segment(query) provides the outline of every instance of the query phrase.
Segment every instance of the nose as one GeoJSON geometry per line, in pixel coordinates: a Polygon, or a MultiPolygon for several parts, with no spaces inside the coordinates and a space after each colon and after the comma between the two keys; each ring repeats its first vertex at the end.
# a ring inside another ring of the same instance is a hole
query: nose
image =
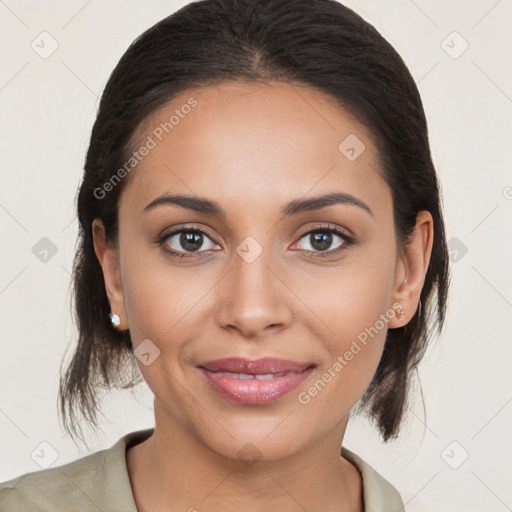
{"type": "Polygon", "coordinates": [[[235,253],[233,258],[232,267],[223,280],[223,284],[219,283],[221,291],[217,313],[217,320],[221,328],[237,331],[242,336],[248,338],[256,338],[267,335],[271,331],[277,331],[285,328],[290,325],[293,317],[290,300],[293,295],[284,282],[283,276],[279,274],[279,266],[272,262],[272,256],[269,250],[265,250],[253,261],[247,260],[235,253]]]}

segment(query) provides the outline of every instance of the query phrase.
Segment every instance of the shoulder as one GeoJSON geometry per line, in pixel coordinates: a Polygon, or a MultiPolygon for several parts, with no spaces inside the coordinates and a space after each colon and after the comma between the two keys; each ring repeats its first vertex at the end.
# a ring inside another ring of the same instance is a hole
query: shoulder
{"type": "Polygon", "coordinates": [[[363,485],[363,491],[365,506],[365,512],[387,512],[391,510],[398,512],[402,512],[405,510],[401,496],[396,488],[366,461],[356,454],[342,446],[341,455],[355,466],[361,474],[363,485]]]}
{"type": "Polygon", "coordinates": [[[28,473],[0,484],[0,511],[5,512],[33,511],[45,512],[65,510],[69,512],[79,512],[105,510],[112,512],[137,512],[126,466],[126,449],[129,444],[137,442],[150,436],[153,429],[128,433],[109,448],[98,451],[66,464],[56,467],[28,473]]]}
{"type": "Polygon", "coordinates": [[[28,473],[0,484],[0,510],[4,511],[25,510],[38,510],[44,511],[55,510],[57,506],[64,506],[69,507],[76,503],[83,502],[84,496],[91,493],[91,488],[100,477],[104,466],[106,450],[102,450],[67,464],[56,467],[28,473]]]}

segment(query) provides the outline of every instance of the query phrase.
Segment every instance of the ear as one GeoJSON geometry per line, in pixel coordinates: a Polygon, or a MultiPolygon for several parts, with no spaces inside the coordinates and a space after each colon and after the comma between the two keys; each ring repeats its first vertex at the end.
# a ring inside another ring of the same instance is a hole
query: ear
{"type": "Polygon", "coordinates": [[[96,255],[102,268],[104,277],[106,292],[110,303],[111,311],[119,315],[121,324],[116,328],[119,330],[124,330],[128,329],[126,310],[120,272],[119,257],[118,250],[110,245],[107,241],[104,227],[101,219],[94,219],[92,226],[93,242],[96,255]]]}
{"type": "Polygon", "coordinates": [[[388,323],[389,328],[397,328],[406,325],[414,315],[419,306],[420,296],[430,261],[433,242],[434,224],[430,212],[423,210],[418,213],[412,240],[404,249],[397,259],[395,285],[392,306],[395,311],[395,315],[388,323]],[[399,303],[404,314],[402,318],[398,318],[396,314],[400,309],[399,303]]]}

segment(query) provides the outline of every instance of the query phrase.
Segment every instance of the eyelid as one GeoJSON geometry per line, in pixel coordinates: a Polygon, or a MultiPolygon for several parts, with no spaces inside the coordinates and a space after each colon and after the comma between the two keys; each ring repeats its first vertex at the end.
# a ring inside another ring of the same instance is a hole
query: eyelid
{"type": "Polygon", "coordinates": [[[310,227],[299,236],[298,241],[306,235],[319,231],[328,231],[333,232],[345,239],[345,238],[349,240],[355,241],[358,239],[348,230],[340,226],[333,224],[327,223],[323,223],[323,224],[310,227]]]}
{"type": "MultiPolygon", "coordinates": [[[[154,243],[160,245],[164,243],[167,239],[180,233],[189,231],[192,232],[194,231],[202,233],[208,237],[211,241],[218,245],[220,245],[216,242],[214,234],[213,236],[208,229],[199,226],[193,225],[184,225],[176,228],[168,232],[164,230],[163,234],[158,236],[154,243]]],[[[192,255],[195,253],[189,253],[178,251],[182,254],[188,254],[192,255]]],[[[168,250],[168,252],[179,252],[172,250],[168,250]]],[[[206,251],[198,251],[201,253],[208,252],[206,251]]]]}

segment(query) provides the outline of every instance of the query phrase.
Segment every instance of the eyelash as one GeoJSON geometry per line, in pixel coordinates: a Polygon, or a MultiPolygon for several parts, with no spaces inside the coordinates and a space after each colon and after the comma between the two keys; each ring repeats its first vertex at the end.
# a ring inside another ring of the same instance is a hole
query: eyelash
{"type": "MultiPolygon", "coordinates": [[[[342,246],[334,250],[322,251],[314,251],[302,250],[313,254],[313,258],[324,258],[338,253],[346,249],[357,242],[355,238],[346,234],[343,230],[329,225],[323,225],[314,228],[302,234],[299,238],[299,241],[306,236],[319,232],[324,232],[333,233],[339,236],[344,242],[342,246]]],[[[201,233],[214,241],[209,232],[199,227],[193,226],[189,227],[181,227],[181,228],[165,234],[158,238],[155,242],[158,246],[162,246],[165,241],[174,235],[184,232],[197,232],[201,233]]],[[[207,255],[203,256],[197,256],[198,253],[192,253],[180,252],[167,248],[163,248],[171,257],[180,259],[189,258],[199,258],[208,257],[207,255]]],[[[204,252],[208,251],[200,251],[204,252]]]]}

